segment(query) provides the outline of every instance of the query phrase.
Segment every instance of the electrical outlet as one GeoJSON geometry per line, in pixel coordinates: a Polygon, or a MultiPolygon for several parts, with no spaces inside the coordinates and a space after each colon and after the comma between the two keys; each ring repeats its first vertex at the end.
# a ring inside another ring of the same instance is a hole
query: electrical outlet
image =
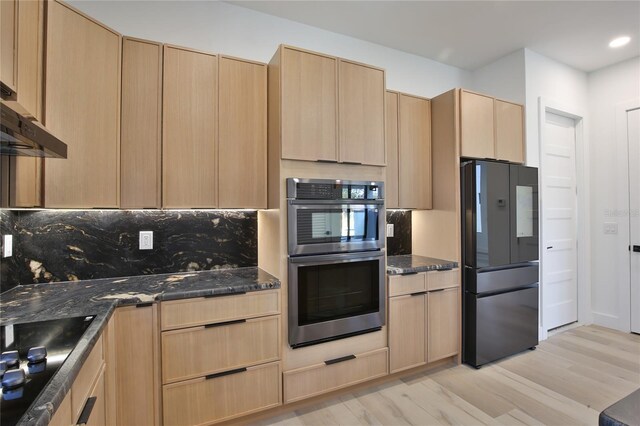
{"type": "Polygon", "coordinates": [[[139,249],[142,250],[149,250],[153,249],[153,231],[140,231],[139,234],[139,249]]]}
{"type": "Polygon", "coordinates": [[[386,227],[386,236],[389,237],[394,237],[394,224],[387,224],[386,227]]]}
{"type": "Polygon", "coordinates": [[[616,222],[605,222],[604,225],[604,233],[608,235],[614,235],[618,234],[618,223],[616,222]]]}
{"type": "Polygon", "coordinates": [[[2,252],[2,256],[3,258],[10,257],[12,256],[13,246],[13,240],[12,235],[4,235],[3,237],[2,252]]]}

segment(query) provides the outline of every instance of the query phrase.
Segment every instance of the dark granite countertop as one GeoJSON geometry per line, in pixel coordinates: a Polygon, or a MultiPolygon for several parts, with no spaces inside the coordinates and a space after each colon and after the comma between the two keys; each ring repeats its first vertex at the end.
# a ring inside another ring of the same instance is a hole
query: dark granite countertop
{"type": "Polygon", "coordinates": [[[280,288],[280,283],[275,277],[256,267],[140,276],[19,286],[0,295],[0,322],[4,325],[13,323],[32,322],[86,315],[95,315],[96,317],[67,359],[19,423],[21,425],[47,425],[51,417],[64,398],[114,310],[118,306],[148,302],[237,293],[280,288]]]}
{"type": "Polygon", "coordinates": [[[458,262],[414,255],[400,255],[396,256],[387,256],[387,275],[399,275],[404,274],[430,271],[435,270],[444,270],[456,268],[458,267],[458,262]]]}
{"type": "Polygon", "coordinates": [[[610,406],[601,412],[599,418],[599,426],[623,426],[640,425],[640,388],[619,401],[610,406]]]}

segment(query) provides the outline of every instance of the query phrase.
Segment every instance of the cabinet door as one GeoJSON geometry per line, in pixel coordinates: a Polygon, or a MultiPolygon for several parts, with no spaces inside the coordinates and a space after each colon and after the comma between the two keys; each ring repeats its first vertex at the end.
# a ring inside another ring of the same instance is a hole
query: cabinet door
{"type": "MultiPolygon", "coordinates": [[[[106,420],[105,384],[105,378],[104,369],[100,374],[90,395],[91,398],[95,398],[94,404],[90,412],[87,412],[88,416],[86,419],[86,426],[103,426],[107,425],[106,420]]],[[[85,406],[85,410],[89,407],[85,406]]],[[[85,414],[84,410],[82,414],[85,414]]]]}
{"type": "Polygon", "coordinates": [[[49,423],[49,426],[68,426],[74,423],[72,419],[71,408],[71,392],[68,392],[62,402],[53,415],[49,423]]]}
{"type": "Polygon", "coordinates": [[[46,119],[44,123],[49,130],[68,145],[68,159],[45,159],[45,207],[70,208],[118,207],[119,179],[120,52],[121,36],[57,1],[50,1],[47,6],[47,30],[45,103],[46,119]]]}
{"type": "Polygon", "coordinates": [[[38,120],[42,121],[42,103],[43,87],[42,80],[43,74],[44,16],[44,6],[41,0],[18,0],[17,60],[17,102],[38,120]]]}
{"type": "Polygon", "coordinates": [[[337,161],[337,59],[319,54],[283,47],[281,59],[281,155],[284,159],[337,161]]]}
{"type": "Polygon", "coordinates": [[[0,80],[14,91],[17,86],[16,69],[17,19],[18,7],[17,0],[2,0],[0,3],[0,34],[1,38],[0,43],[0,80]]]}
{"type": "Polygon", "coordinates": [[[266,65],[222,56],[219,60],[219,176],[219,208],[266,208],[267,200],[267,172],[266,168],[267,160],[267,69],[266,65]]]}
{"type": "Polygon", "coordinates": [[[393,297],[389,299],[389,339],[390,373],[425,364],[425,293],[393,297]]]}
{"type": "Polygon", "coordinates": [[[164,48],[163,101],[163,206],[170,208],[208,208],[217,206],[217,152],[216,141],[218,117],[217,106],[218,69],[217,56],[168,46],[164,48]]]}
{"type": "Polygon", "coordinates": [[[494,99],[490,97],[464,91],[461,91],[461,156],[475,158],[495,158],[494,139],[494,99]]]}
{"type": "Polygon", "coordinates": [[[385,96],[385,77],[384,70],[343,60],[339,60],[339,132],[340,162],[385,166],[385,116],[384,112],[385,96]]]}
{"type": "Polygon", "coordinates": [[[398,93],[386,91],[386,125],[385,127],[387,158],[385,196],[387,208],[399,208],[398,195],[399,188],[398,187],[399,170],[398,157],[398,93]]]}
{"type": "Polygon", "coordinates": [[[430,101],[426,99],[400,94],[399,103],[399,142],[398,153],[399,173],[399,206],[403,208],[432,209],[432,176],[431,153],[431,122],[430,101]]]}
{"type": "Polygon", "coordinates": [[[123,40],[122,65],[121,156],[121,193],[120,204],[122,208],[160,208],[161,204],[161,116],[162,94],[162,44],[126,38],[123,40]]]}
{"type": "Polygon", "coordinates": [[[450,288],[441,290],[429,292],[427,296],[427,334],[428,338],[427,347],[427,361],[432,362],[444,358],[458,354],[459,350],[460,332],[460,297],[459,288],[450,288]]]}
{"type": "Polygon", "coordinates": [[[147,306],[117,308],[115,315],[115,345],[116,367],[116,416],[118,425],[152,425],[160,423],[156,412],[159,402],[159,365],[157,355],[158,335],[157,312],[157,305],[147,306]]]}
{"type": "Polygon", "coordinates": [[[524,142],[523,119],[523,106],[498,100],[495,100],[495,115],[496,137],[496,158],[500,160],[504,160],[516,163],[524,163],[524,142]]]}

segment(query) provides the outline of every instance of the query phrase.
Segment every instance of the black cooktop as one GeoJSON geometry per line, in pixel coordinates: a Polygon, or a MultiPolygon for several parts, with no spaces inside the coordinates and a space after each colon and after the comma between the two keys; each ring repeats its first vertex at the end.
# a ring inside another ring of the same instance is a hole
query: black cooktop
{"type": "Polygon", "coordinates": [[[0,416],[3,426],[11,426],[16,424],[35,400],[52,377],[61,366],[91,323],[95,316],[84,316],[64,319],[0,326],[1,343],[0,374],[2,381],[2,388],[0,398],[0,416]],[[24,381],[21,385],[22,374],[19,369],[24,371],[24,381]],[[46,350],[46,358],[42,359],[45,354],[44,346],[46,350]]]}

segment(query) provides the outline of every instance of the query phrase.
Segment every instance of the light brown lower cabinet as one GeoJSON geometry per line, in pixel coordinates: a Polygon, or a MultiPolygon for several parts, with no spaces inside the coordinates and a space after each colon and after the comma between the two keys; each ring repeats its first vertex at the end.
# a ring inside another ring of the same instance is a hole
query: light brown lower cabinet
{"type": "Polygon", "coordinates": [[[88,426],[106,426],[106,412],[105,389],[105,368],[103,366],[99,375],[87,399],[80,418],[78,419],[77,424],[85,424],[88,426]]]}
{"type": "Polygon", "coordinates": [[[283,373],[284,391],[284,402],[289,403],[315,396],[377,378],[388,374],[388,349],[387,347],[361,354],[349,355],[335,359],[327,360],[323,363],[288,371],[283,373]]]}
{"type": "Polygon", "coordinates": [[[160,424],[159,407],[159,364],[157,347],[159,340],[159,332],[157,304],[143,303],[138,305],[117,308],[115,314],[115,359],[116,369],[115,373],[116,387],[115,391],[116,403],[116,424],[121,425],[151,425],[160,424]]]}
{"type": "Polygon", "coordinates": [[[392,373],[429,363],[458,354],[460,346],[460,300],[459,269],[444,271],[433,271],[410,275],[389,277],[389,319],[388,323],[389,337],[389,352],[390,372],[392,373]]]}
{"type": "Polygon", "coordinates": [[[163,415],[164,425],[197,425],[216,422],[231,419],[276,406],[281,403],[281,378],[279,361],[256,366],[233,370],[191,380],[171,384],[163,386],[163,415]]]}
{"type": "Polygon", "coordinates": [[[49,426],[68,426],[72,424],[71,403],[71,393],[69,392],[65,397],[61,404],[56,411],[49,422],[49,426]]]}
{"type": "Polygon", "coordinates": [[[460,287],[453,287],[429,292],[427,298],[427,362],[433,362],[451,356],[458,354],[460,342],[460,287]]]}
{"type": "Polygon", "coordinates": [[[422,365],[426,363],[425,350],[426,329],[425,315],[426,307],[425,292],[394,297],[389,298],[389,323],[390,373],[422,365]]]}

